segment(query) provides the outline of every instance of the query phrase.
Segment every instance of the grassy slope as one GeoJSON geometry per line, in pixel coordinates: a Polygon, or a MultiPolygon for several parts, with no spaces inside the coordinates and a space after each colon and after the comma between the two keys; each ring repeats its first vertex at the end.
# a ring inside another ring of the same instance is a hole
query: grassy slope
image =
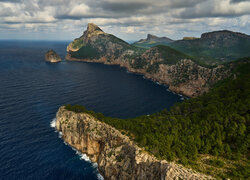
{"type": "Polygon", "coordinates": [[[210,64],[215,62],[219,63],[229,61],[240,58],[245,57],[249,57],[250,55],[250,48],[249,50],[250,45],[250,41],[245,39],[239,38],[239,42],[237,44],[227,47],[222,43],[218,42],[217,41],[214,45],[212,49],[211,45],[211,41],[201,40],[203,39],[186,40],[176,41],[168,45],[174,48],[191,56],[195,57],[201,61],[210,63],[210,64]]]}
{"type": "Polygon", "coordinates": [[[160,45],[166,45],[166,46],[170,44],[171,43],[157,42],[151,41],[153,42],[145,43],[133,43],[132,45],[139,47],[145,48],[149,48],[154,47],[160,45]]]}
{"type": "Polygon", "coordinates": [[[233,179],[243,178],[245,179],[249,178],[250,170],[249,162],[250,120],[249,114],[250,110],[250,67],[248,58],[246,64],[239,66],[235,73],[238,78],[231,77],[224,81],[217,84],[209,93],[193,99],[187,100],[182,103],[176,104],[170,111],[164,110],[158,113],[153,114],[149,116],[141,116],[136,118],[124,119],[105,117],[100,113],[95,113],[92,111],[87,111],[84,107],[67,105],[66,108],[76,112],[86,112],[92,114],[100,120],[118,129],[127,133],[133,140],[160,159],[164,159],[177,161],[187,166],[202,172],[210,174],[218,178],[222,178],[229,177],[233,179]]]}

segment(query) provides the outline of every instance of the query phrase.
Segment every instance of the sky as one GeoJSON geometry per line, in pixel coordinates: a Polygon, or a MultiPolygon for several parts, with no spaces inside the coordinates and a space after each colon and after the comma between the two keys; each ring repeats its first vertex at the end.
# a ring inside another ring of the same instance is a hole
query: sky
{"type": "Polygon", "coordinates": [[[188,36],[200,37],[201,33],[225,29],[250,34],[250,0],[0,0],[0,39],[18,39],[41,40],[72,40],[82,35],[83,31],[85,31],[88,23],[94,23],[106,32],[117,36],[125,40],[138,40],[146,37],[148,33],[159,36],[165,36],[175,40],[188,36]]]}

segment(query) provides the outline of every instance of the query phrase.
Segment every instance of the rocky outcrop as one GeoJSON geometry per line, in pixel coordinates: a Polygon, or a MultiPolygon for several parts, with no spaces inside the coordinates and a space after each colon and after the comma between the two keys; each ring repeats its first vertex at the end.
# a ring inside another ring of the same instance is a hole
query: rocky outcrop
{"type": "Polygon", "coordinates": [[[170,162],[157,160],[155,157],[149,154],[139,147],[126,136],[114,128],[104,123],[99,121],[91,115],[84,113],[76,113],[65,109],[65,107],[60,107],[56,116],[56,129],[62,133],[62,137],[66,143],[75,148],[79,151],[88,155],[92,162],[97,162],[99,170],[105,179],[110,180],[125,180],[129,179],[134,180],[160,180],[183,179],[212,179],[211,177],[195,172],[180,165],[170,162]]]}
{"type": "MultiPolygon", "coordinates": [[[[152,80],[169,86],[170,90],[191,97],[195,97],[207,91],[218,81],[226,78],[232,74],[232,66],[219,65],[219,66],[212,68],[208,68],[200,65],[193,61],[186,55],[174,49],[167,46],[159,46],[153,47],[147,50],[133,46],[110,34],[105,33],[97,26],[90,23],[87,29],[80,38],[73,41],[67,48],[68,53],[66,59],[68,60],[75,61],[96,62],[113,65],[120,65],[121,67],[125,67],[131,72],[143,74],[147,78],[152,80]]],[[[147,39],[151,40],[158,37],[149,34],[147,39]]],[[[198,40],[194,39],[195,40],[186,40],[183,42],[195,42],[198,40]]],[[[204,35],[204,39],[210,37],[210,35],[204,35]]],[[[220,36],[221,32],[219,32],[220,36]]]]}
{"type": "Polygon", "coordinates": [[[47,62],[56,63],[61,61],[61,58],[60,57],[54,50],[50,49],[50,50],[46,52],[45,57],[45,59],[47,62]]]}

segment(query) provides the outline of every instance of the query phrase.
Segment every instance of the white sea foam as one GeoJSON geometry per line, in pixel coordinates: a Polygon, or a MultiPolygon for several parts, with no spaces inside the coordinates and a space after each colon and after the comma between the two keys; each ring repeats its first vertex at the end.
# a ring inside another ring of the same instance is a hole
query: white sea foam
{"type": "MultiPolygon", "coordinates": [[[[87,155],[80,152],[74,148],[69,145],[69,144],[64,141],[63,141],[65,145],[70,146],[72,149],[73,150],[75,151],[78,156],[79,154],[80,159],[91,163],[94,168],[98,169],[98,164],[96,163],[92,163],[90,159],[87,155]]],[[[54,128],[56,133],[57,131],[58,133],[59,134],[58,137],[61,138],[62,138],[62,132],[58,131],[60,132],[58,132],[55,127],[56,127],[56,118],[54,118],[50,123],[50,127],[54,128]]],[[[97,171],[98,172],[97,174],[97,178],[100,180],[104,180],[103,176],[97,171]]]]}
{"type": "Polygon", "coordinates": [[[53,128],[57,127],[56,126],[56,118],[55,118],[50,122],[50,126],[53,128]]]}
{"type": "Polygon", "coordinates": [[[102,175],[98,173],[97,176],[98,180],[104,180],[103,176],[102,175]]]}

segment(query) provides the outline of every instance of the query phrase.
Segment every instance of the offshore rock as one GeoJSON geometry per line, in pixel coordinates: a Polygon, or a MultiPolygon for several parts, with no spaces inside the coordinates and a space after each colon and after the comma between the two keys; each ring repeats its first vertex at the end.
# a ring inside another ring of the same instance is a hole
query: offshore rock
{"type": "Polygon", "coordinates": [[[66,143],[75,148],[79,151],[88,155],[92,162],[96,162],[98,165],[99,171],[106,180],[125,180],[129,179],[134,180],[161,180],[184,179],[191,179],[195,180],[206,179],[212,179],[212,177],[195,172],[180,165],[170,162],[157,160],[155,157],[149,154],[139,147],[126,136],[114,128],[98,120],[91,115],[84,113],[77,113],[66,110],[64,106],[59,108],[56,117],[56,129],[62,133],[62,137],[66,143]]]}
{"type": "Polygon", "coordinates": [[[47,52],[45,55],[45,59],[47,62],[56,63],[61,61],[61,60],[60,56],[53,50],[51,49],[48,51],[47,52]]]}

